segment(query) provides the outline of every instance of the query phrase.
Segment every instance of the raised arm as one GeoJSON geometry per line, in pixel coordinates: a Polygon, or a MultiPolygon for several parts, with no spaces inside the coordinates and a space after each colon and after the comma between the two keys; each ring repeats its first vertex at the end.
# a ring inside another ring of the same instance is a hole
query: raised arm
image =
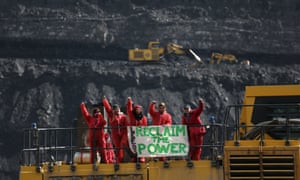
{"type": "Polygon", "coordinates": [[[202,112],[204,108],[204,100],[201,98],[200,98],[198,103],[198,107],[195,111],[195,113],[198,115],[196,116],[200,116],[200,115],[202,112]]]}
{"type": "Polygon", "coordinates": [[[88,111],[87,110],[86,106],[84,102],[83,101],[80,105],[80,107],[82,114],[84,118],[88,123],[89,119],[88,117],[90,116],[90,115],[88,111]]]}
{"type": "Polygon", "coordinates": [[[103,105],[105,109],[108,114],[108,115],[111,119],[113,116],[112,108],[111,107],[109,103],[109,102],[105,96],[103,96],[102,101],[103,105]]]}
{"type": "Polygon", "coordinates": [[[150,115],[152,115],[157,111],[155,109],[156,101],[152,101],[149,106],[149,111],[150,115]]]}
{"type": "Polygon", "coordinates": [[[135,120],[132,110],[133,112],[133,106],[132,108],[133,102],[131,98],[132,97],[128,97],[126,106],[128,117],[129,117],[130,125],[133,125],[134,124],[134,120],[135,120]]]}
{"type": "Polygon", "coordinates": [[[131,98],[132,97],[128,97],[127,102],[127,106],[126,104],[127,110],[127,114],[132,113],[133,107],[132,106],[133,102],[131,98]]]}

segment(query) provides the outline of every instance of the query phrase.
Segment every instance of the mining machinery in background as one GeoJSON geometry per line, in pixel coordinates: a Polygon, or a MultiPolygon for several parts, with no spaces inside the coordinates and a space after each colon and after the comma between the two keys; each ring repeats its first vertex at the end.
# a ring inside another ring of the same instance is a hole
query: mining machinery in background
{"type": "Polygon", "coordinates": [[[192,49],[188,48],[184,48],[183,46],[173,43],[169,43],[165,46],[161,46],[160,42],[158,41],[152,41],[148,42],[148,47],[145,49],[141,49],[137,48],[128,50],[128,55],[129,61],[147,61],[149,62],[158,61],[163,57],[167,55],[173,54],[178,55],[184,55],[191,58],[195,60],[199,63],[204,63],[201,59],[192,49]]]}
{"type": "MultiPolygon", "coordinates": [[[[196,52],[190,48],[186,48],[181,45],[174,43],[169,43],[163,47],[159,41],[149,41],[148,43],[148,47],[144,49],[137,48],[131,49],[128,50],[128,57],[129,61],[149,62],[153,62],[158,61],[165,57],[165,56],[172,55],[185,56],[195,60],[198,64],[203,64],[204,62],[196,52]]],[[[246,59],[244,60],[238,60],[235,55],[216,52],[212,52],[210,57],[209,64],[239,64],[250,65],[250,61],[246,59]]]]}
{"type": "Polygon", "coordinates": [[[246,65],[250,65],[250,61],[246,59],[244,60],[239,61],[236,57],[235,55],[231,54],[226,54],[214,52],[212,52],[210,59],[210,64],[238,64],[238,63],[246,65]]]}

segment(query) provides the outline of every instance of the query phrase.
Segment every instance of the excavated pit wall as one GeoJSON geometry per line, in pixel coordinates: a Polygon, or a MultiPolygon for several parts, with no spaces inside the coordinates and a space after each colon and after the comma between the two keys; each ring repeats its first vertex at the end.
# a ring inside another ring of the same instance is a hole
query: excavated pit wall
{"type": "Polygon", "coordinates": [[[173,115],[174,123],[179,123],[183,104],[188,103],[195,107],[197,98],[202,97],[206,103],[205,110],[201,116],[205,123],[211,115],[216,116],[218,121],[222,119],[226,105],[241,102],[245,85],[300,83],[299,64],[300,41],[299,34],[300,26],[297,20],[299,16],[299,2],[295,0],[284,1],[276,0],[262,2],[258,0],[241,2],[233,1],[200,1],[193,0],[171,1],[110,0],[102,2],[94,0],[50,0],[39,1],[35,0],[2,0],[0,4],[0,122],[2,129],[0,136],[0,179],[18,179],[19,157],[22,146],[22,129],[30,127],[32,121],[37,122],[39,127],[73,127],[79,115],[79,105],[83,100],[90,104],[99,102],[102,95],[106,95],[113,103],[125,104],[127,97],[131,96],[135,102],[144,106],[146,112],[149,102],[154,100],[167,102],[169,112],[173,115]],[[166,59],[164,64],[151,64],[127,62],[127,48],[146,47],[147,41],[160,39],[162,44],[173,42],[195,49],[206,64],[191,68],[194,62],[184,57],[166,59]],[[212,51],[232,53],[241,58],[251,59],[251,66],[233,65],[208,65],[209,57],[212,51]]]}

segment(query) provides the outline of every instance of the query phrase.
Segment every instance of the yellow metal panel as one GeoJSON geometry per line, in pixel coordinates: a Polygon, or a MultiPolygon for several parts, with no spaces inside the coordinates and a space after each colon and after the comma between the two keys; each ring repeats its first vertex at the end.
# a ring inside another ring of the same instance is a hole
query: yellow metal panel
{"type": "Polygon", "coordinates": [[[195,180],[193,179],[210,180],[223,180],[223,171],[222,167],[212,167],[211,161],[208,160],[192,161],[194,166],[191,168],[187,167],[187,161],[183,160],[177,160],[173,161],[169,161],[169,167],[165,169],[163,162],[150,162],[149,165],[149,180],[157,180],[174,179],[195,180]]]}
{"type": "Polygon", "coordinates": [[[43,180],[43,174],[41,173],[36,172],[36,166],[21,166],[20,169],[19,180],[43,180]]]}
{"type": "MultiPolygon", "coordinates": [[[[248,146],[252,147],[256,147],[260,146],[261,142],[258,140],[243,140],[239,141],[239,146],[235,146],[235,141],[226,141],[225,143],[225,147],[233,146],[238,147],[244,147],[242,146],[248,147],[248,146]]],[[[284,140],[265,140],[264,142],[264,146],[271,146],[282,147],[286,146],[286,141],[284,140]]],[[[291,140],[289,141],[290,145],[288,146],[296,146],[296,147],[300,146],[300,141],[298,140],[291,140]]]]}
{"type": "Polygon", "coordinates": [[[246,86],[246,95],[247,97],[254,96],[291,96],[300,95],[300,84],[296,85],[277,85],[259,86],[246,86]]]}
{"type": "Polygon", "coordinates": [[[45,173],[45,177],[49,178],[54,177],[87,177],[98,176],[107,177],[108,179],[112,177],[117,177],[120,179],[125,179],[129,177],[130,176],[135,177],[133,176],[137,176],[145,179],[147,176],[147,169],[146,164],[142,163],[140,169],[136,169],[136,164],[134,163],[123,163],[119,164],[119,169],[115,171],[114,166],[114,164],[98,164],[96,168],[94,168],[92,164],[79,164],[75,165],[75,172],[71,171],[71,169],[70,165],[54,166],[54,171],[45,173]]]}
{"type": "Polygon", "coordinates": [[[133,50],[128,50],[129,57],[128,57],[130,61],[150,61],[159,60],[159,57],[155,57],[154,59],[152,50],[148,49],[131,49],[133,50]]]}
{"type": "MultiPolygon", "coordinates": [[[[248,106],[243,107],[241,111],[240,121],[241,125],[243,123],[247,125],[252,125],[251,121],[252,117],[253,110],[253,106],[248,106]]],[[[255,97],[245,97],[244,102],[244,104],[249,105],[254,104],[255,102],[255,97]]],[[[241,127],[240,131],[241,129],[241,135],[245,135],[247,131],[251,129],[251,127],[247,127],[247,129],[242,129],[241,127]]]]}
{"type": "Polygon", "coordinates": [[[148,163],[141,163],[141,168],[137,170],[135,163],[121,163],[119,170],[115,171],[114,168],[114,164],[100,164],[97,166],[97,170],[94,169],[92,164],[79,164],[75,165],[76,168],[74,172],[70,170],[72,166],[64,164],[59,166],[55,165],[53,171],[54,172],[48,172],[48,165],[43,165],[43,173],[37,173],[35,170],[35,166],[27,167],[22,167],[21,172],[20,180],[43,180],[42,176],[44,175],[44,179],[63,178],[67,179],[71,177],[78,177],[81,179],[88,179],[92,177],[100,177],[105,180],[116,178],[120,180],[134,179],[153,180],[178,179],[193,180],[199,178],[203,180],[223,180],[223,171],[222,167],[212,167],[212,163],[208,160],[192,161],[194,167],[187,167],[187,161],[183,160],[173,160],[169,162],[169,167],[165,168],[162,161],[156,162],[152,161],[148,163]]]}
{"type": "Polygon", "coordinates": [[[153,54],[152,50],[144,50],[144,60],[148,61],[155,60],[159,60],[157,59],[153,59],[153,54]]]}

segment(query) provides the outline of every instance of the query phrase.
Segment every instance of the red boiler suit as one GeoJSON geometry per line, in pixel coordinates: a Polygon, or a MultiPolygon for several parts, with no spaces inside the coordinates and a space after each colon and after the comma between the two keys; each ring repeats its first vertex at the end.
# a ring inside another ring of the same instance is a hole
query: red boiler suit
{"type": "Polygon", "coordinates": [[[166,112],[166,111],[161,114],[160,112],[155,110],[155,103],[151,102],[151,103],[149,107],[149,112],[151,116],[152,120],[152,125],[172,125],[172,118],[170,114],[166,112]]]}
{"type": "Polygon", "coordinates": [[[106,143],[104,135],[104,127],[106,124],[106,122],[102,115],[100,113],[95,117],[89,114],[84,103],[81,103],[80,107],[81,109],[82,114],[87,124],[89,129],[88,134],[88,140],[91,150],[91,163],[93,163],[95,159],[94,160],[96,152],[100,151],[101,155],[102,162],[107,163],[107,160],[105,151],[106,143]]]}
{"type": "MultiPolygon", "coordinates": [[[[153,102],[151,102],[149,108],[149,112],[151,116],[152,120],[152,125],[157,125],[155,126],[162,125],[172,125],[172,119],[171,115],[167,112],[165,111],[162,113],[158,111],[155,110],[155,103],[153,102]]],[[[165,157],[159,157],[160,161],[164,161],[167,160],[165,157]]]]}
{"type": "Polygon", "coordinates": [[[201,147],[203,143],[203,137],[206,132],[206,130],[204,126],[202,126],[202,122],[200,118],[200,115],[204,108],[204,104],[203,101],[200,101],[197,109],[194,109],[189,112],[189,116],[182,116],[182,124],[187,125],[189,133],[189,139],[190,149],[190,153],[189,153],[192,160],[200,160],[201,152],[202,154],[202,149],[201,147]]]}
{"type": "Polygon", "coordinates": [[[144,114],[143,116],[139,121],[134,115],[133,110],[136,108],[142,108],[142,107],[138,105],[133,108],[132,105],[133,103],[131,99],[128,99],[127,104],[127,113],[129,117],[131,127],[132,126],[147,126],[147,118],[144,114]]]}
{"type": "Polygon", "coordinates": [[[127,129],[128,123],[126,115],[122,114],[114,115],[111,107],[107,99],[103,99],[103,104],[108,114],[110,122],[110,125],[112,129],[112,138],[114,145],[117,150],[116,157],[117,155],[117,163],[119,163],[123,161],[124,157],[124,148],[127,148],[128,146],[127,129]]]}
{"type": "MultiPolygon", "coordinates": [[[[138,119],[133,112],[136,108],[141,108],[143,107],[139,105],[135,105],[133,109],[132,105],[133,105],[132,99],[128,99],[127,102],[127,113],[129,117],[130,122],[130,126],[147,126],[147,117],[144,115],[142,115],[141,119],[138,119]]],[[[145,162],[145,158],[141,157],[143,158],[139,158],[140,163],[141,162],[145,162]]],[[[134,162],[136,161],[136,157],[131,160],[134,162]]]]}

